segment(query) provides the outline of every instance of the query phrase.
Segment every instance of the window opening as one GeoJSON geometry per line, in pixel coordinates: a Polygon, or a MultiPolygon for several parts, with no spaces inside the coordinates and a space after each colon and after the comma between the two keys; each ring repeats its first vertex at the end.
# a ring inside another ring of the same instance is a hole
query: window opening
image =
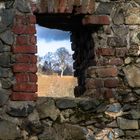
{"type": "Polygon", "coordinates": [[[38,70],[37,74],[38,76],[38,96],[55,97],[74,97],[74,89],[77,85],[77,80],[78,79],[73,76],[74,69],[73,71],[73,61],[72,57],[73,51],[71,50],[70,33],[71,32],[61,31],[63,30],[45,28],[38,25],[36,25],[37,33],[37,40],[38,54],[37,52],[38,60],[37,64],[38,70]]]}

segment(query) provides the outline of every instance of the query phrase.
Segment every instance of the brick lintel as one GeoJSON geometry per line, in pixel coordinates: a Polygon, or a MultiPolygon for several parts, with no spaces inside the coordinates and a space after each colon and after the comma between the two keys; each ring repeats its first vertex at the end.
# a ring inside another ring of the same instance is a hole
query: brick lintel
{"type": "Polygon", "coordinates": [[[98,25],[96,24],[101,25],[109,25],[110,23],[109,17],[108,16],[104,16],[92,15],[88,15],[84,17],[82,21],[82,24],[85,25],[98,25]]]}

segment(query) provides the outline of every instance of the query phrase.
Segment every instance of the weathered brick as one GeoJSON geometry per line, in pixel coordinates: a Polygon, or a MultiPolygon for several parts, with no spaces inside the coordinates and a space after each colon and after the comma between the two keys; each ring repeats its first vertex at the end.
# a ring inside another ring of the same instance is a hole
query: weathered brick
{"type": "Polygon", "coordinates": [[[13,86],[13,91],[22,92],[37,92],[37,85],[34,83],[18,83],[14,85],[13,86]]]}
{"type": "Polygon", "coordinates": [[[103,25],[109,25],[110,23],[109,17],[107,16],[100,16],[88,15],[90,16],[86,16],[82,21],[83,25],[93,25],[91,24],[96,25],[94,24],[103,25]]]}
{"type": "Polygon", "coordinates": [[[105,89],[104,94],[104,98],[107,99],[114,98],[115,93],[114,89],[105,89]]]}
{"type": "Polygon", "coordinates": [[[119,82],[118,79],[112,78],[113,79],[108,79],[104,80],[104,86],[107,88],[116,88],[117,87],[119,82]]]}
{"type": "Polygon", "coordinates": [[[89,89],[85,91],[84,96],[90,97],[96,99],[103,99],[104,92],[104,88],[99,88],[97,89],[89,89]]]}
{"type": "Polygon", "coordinates": [[[15,56],[17,64],[18,63],[37,63],[37,56],[30,54],[19,54],[15,56]]]}
{"type": "Polygon", "coordinates": [[[16,45],[28,45],[28,36],[17,36],[16,39],[16,45]]]}
{"type": "Polygon", "coordinates": [[[14,64],[13,68],[13,72],[31,72],[36,73],[37,71],[37,66],[34,64],[28,64],[16,63],[18,64],[14,64]]]}
{"type": "Polygon", "coordinates": [[[35,34],[36,32],[35,25],[15,25],[13,28],[13,32],[16,34],[35,34]]]}
{"type": "Polygon", "coordinates": [[[17,73],[16,75],[15,73],[15,78],[17,83],[25,82],[29,82],[29,74],[25,73],[17,73]]]}
{"type": "Polygon", "coordinates": [[[30,72],[29,77],[30,82],[37,82],[38,78],[36,74],[31,73],[30,72]]]}
{"type": "Polygon", "coordinates": [[[33,35],[31,36],[29,36],[29,44],[32,45],[36,45],[37,41],[37,37],[33,35]]]}
{"type": "Polygon", "coordinates": [[[115,54],[115,50],[112,48],[100,48],[96,50],[97,55],[108,56],[113,56],[115,54]]]}
{"type": "Polygon", "coordinates": [[[13,92],[10,97],[12,99],[10,100],[17,101],[33,101],[37,100],[37,94],[36,93],[32,93],[20,92],[13,92]]]}
{"type": "Polygon", "coordinates": [[[13,53],[28,53],[32,54],[37,53],[37,47],[35,46],[18,46],[13,48],[13,53]]]}
{"type": "Polygon", "coordinates": [[[103,80],[101,79],[97,79],[90,78],[86,79],[86,87],[87,89],[91,89],[102,88],[103,86],[103,80]]]}
{"type": "Polygon", "coordinates": [[[15,17],[16,21],[16,25],[26,25],[28,21],[25,16],[26,15],[16,15],[15,17]]]}
{"type": "Polygon", "coordinates": [[[16,73],[15,75],[16,81],[17,83],[26,82],[37,82],[37,75],[32,73],[16,73]]]}
{"type": "Polygon", "coordinates": [[[96,71],[99,77],[116,77],[118,73],[118,71],[116,67],[101,67],[103,68],[98,68],[96,71]]]}
{"type": "Polygon", "coordinates": [[[32,15],[28,15],[29,23],[32,24],[36,24],[36,16],[32,15]]]}
{"type": "Polygon", "coordinates": [[[123,64],[123,59],[119,58],[111,58],[109,61],[110,66],[111,65],[114,65],[119,66],[123,64]]]}

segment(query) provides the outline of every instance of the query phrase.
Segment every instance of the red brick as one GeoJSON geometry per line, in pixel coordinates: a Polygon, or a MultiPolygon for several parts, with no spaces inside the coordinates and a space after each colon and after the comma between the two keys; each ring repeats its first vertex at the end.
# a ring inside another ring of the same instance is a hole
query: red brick
{"type": "Polygon", "coordinates": [[[95,25],[97,24],[102,25],[109,25],[110,23],[110,21],[108,16],[102,16],[88,15],[90,16],[86,16],[82,21],[83,25],[95,25]]]}
{"type": "Polygon", "coordinates": [[[30,73],[29,76],[30,82],[37,82],[38,78],[36,74],[30,73]]]}
{"type": "Polygon", "coordinates": [[[128,51],[127,48],[116,48],[116,56],[119,57],[125,57],[125,55],[126,55],[128,51]]]}
{"type": "Polygon", "coordinates": [[[107,88],[116,88],[117,87],[119,82],[118,79],[108,79],[104,80],[104,86],[107,88]]]}
{"type": "Polygon", "coordinates": [[[29,25],[28,27],[27,25],[26,34],[36,34],[36,30],[35,25],[29,25]]]}
{"type": "Polygon", "coordinates": [[[16,25],[26,25],[28,23],[28,19],[24,16],[26,15],[16,15],[15,20],[16,18],[16,25]]]}
{"type": "Polygon", "coordinates": [[[114,65],[119,66],[123,64],[123,60],[120,58],[113,58],[109,60],[109,64],[112,65],[114,65]]]}
{"type": "Polygon", "coordinates": [[[30,24],[36,24],[36,16],[32,15],[28,15],[28,17],[30,24]]]}
{"type": "Polygon", "coordinates": [[[116,67],[104,67],[100,68],[96,70],[99,77],[116,77],[118,73],[118,71],[116,67]]]}
{"type": "Polygon", "coordinates": [[[16,75],[15,73],[16,82],[18,83],[25,82],[29,82],[29,74],[25,73],[17,73],[16,75]]]}
{"type": "Polygon", "coordinates": [[[37,43],[37,37],[33,35],[34,36],[30,36],[29,39],[29,44],[32,45],[38,44],[37,43]]]}
{"type": "Polygon", "coordinates": [[[98,55],[101,56],[99,55],[106,56],[113,56],[115,54],[115,50],[112,48],[100,48],[96,50],[97,55],[98,55]]]}
{"type": "Polygon", "coordinates": [[[10,97],[11,97],[11,100],[14,101],[36,101],[37,99],[37,94],[35,93],[31,93],[17,92],[13,92],[10,97]]]}
{"type": "Polygon", "coordinates": [[[107,99],[114,98],[114,94],[115,94],[113,89],[105,89],[104,94],[104,98],[107,99]]]}
{"type": "Polygon", "coordinates": [[[13,86],[13,91],[26,92],[37,92],[37,85],[34,83],[18,83],[14,85],[13,86]]]}
{"type": "Polygon", "coordinates": [[[16,62],[21,63],[37,63],[37,56],[30,54],[19,54],[15,56],[16,60],[16,62]]]}
{"type": "Polygon", "coordinates": [[[37,75],[32,73],[16,73],[15,75],[16,81],[17,83],[26,82],[37,82],[37,75]]]}
{"type": "Polygon", "coordinates": [[[16,39],[16,45],[27,45],[28,43],[28,36],[17,36],[16,39]]]}
{"type": "Polygon", "coordinates": [[[13,48],[13,53],[28,53],[32,54],[37,53],[37,47],[35,46],[17,46],[13,48]]]}
{"type": "Polygon", "coordinates": [[[16,72],[31,72],[36,73],[37,71],[37,66],[34,64],[25,64],[19,63],[18,65],[18,63],[13,66],[13,71],[16,72]]]}
{"type": "Polygon", "coordinates": [[[13,32],[16,34],[35,34],[36,32],[35,25],[15,25],[13,28],[13,32]]]}
{"type": "Polygon", "coordinates": [[[86,79],[86,88],[89,89],[95,89],[103,87],[103,80],[99,79],[95,79],[89,78],[90,79],[86,79]]]}

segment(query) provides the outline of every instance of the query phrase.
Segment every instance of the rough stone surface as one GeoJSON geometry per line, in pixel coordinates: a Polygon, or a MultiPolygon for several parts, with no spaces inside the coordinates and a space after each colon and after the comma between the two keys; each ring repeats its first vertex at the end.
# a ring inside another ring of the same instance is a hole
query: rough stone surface
{"type": "Polygon", "coordinates": [[[140,119],[140,110],[131,110],[131,112],[130,112],[132,116],[133,119],[140,119]]]}
{"type": "Polygon", "coordinates": [[[39,105],[37,108],[37,109],[39,113],[39,115],[41,119],[49,117],[50,118],[55,121],[60,113],[60,111],[55,107],[55,103],[53,99],[49,99],[48,101],[43,104],[39,105]]]}
{"type": "Polygon", "coordinates": [[[19,11],[25,13],[29,13],[30,11],[29,6],[26,0],[22,0],[18,1],[20,0],[16,0],[16,6],[19,11]]]}
{"type": "Polygon", "coordinates": [[[9,94],[10,95],[9,91],[2,89],[0,89],[0,107],[7,103],[7,102],[9,98],[9,94]]]}
{"type": "Polygon", "coordinates": [[[107,3],[103,3],[99,4],[99,5],[96,10],[96,14],[107,14],[107,15],[111,13],[112,9],[114,4],[112,3],[105,2],[107,3]]]}
{"type": "Polygon", "coordinates": [[[123,68],[123,70],[127,79],[128,83],[131,87],[140,87],[140,77],[139,79],[140,75],[140,67],[138,67],[135,65],[129,65],[131,66],[127,66],[123,68]]]}
{"type": "Polygon", "coordinates": [[[10,59],[11,61],[10,57],[11,58],[9,53],[0,53],[0,66],[6,67],[10,67],[10,59]]]}
{"type": "Polygon", "coordinates": [[[123,25],[113,25],[112,27],[113,31],[115,34],[116,35],[120,37],[125,36],[129,33],[128,32],[129,28],[123,25]]]}
{"type": "Polygon", "coordinates": [[[96,109],[95,108],[101,103],[97,100],[98,101],[93,100],[89,101],[90,100],[85,101],[87,100],[79,102],[79,107],[85,111],[90,110],[96,109]]]}
{"type": "Polygon", "coordinates": [[[136,120],[130,120],[119,117],[118,119],[117,117],[117,122],[120,128],[125,130],[126,129],[135,129],[133,130],[138,129],[139,129],[138,121],[136,120]]]}
{"type": "Polygon", "coordinates": [[[117,138],[121,137],[125,135],[123,131],[121,129],[115,128],[117,129],[113,129],[114,134],[115,138],[117,138]]]}
{"type": "Polygon", "coordinates": [[[76,107],[77,105],[75,101],[76,100],[71,99],[67,99],[63,98],[65,99],[61,99],[57,101],[56,102],[56,106],[60,109],[66,109],[76,107]]]}
{"type": "Polygon", "coordinates": [[[20,131],[18,127],[14,124],[10,122],[4,120],[0,120],[0,139],[3,140],[13,140],[20,137],[20,131]]]}
{"type": "Polygon", "coordinates": [[[85,138],[85,136],[83,128],[75,125],[67,124],[55,124],[53,128],[49,127],[47,127],[43,134],[39,135],[39,139],[43,139],[48,140],[53,139],[58,140],[62,139],[73,140],[71,139],[75,140],[73,139],[80,140],[84,140],[85,138]]]}
{"type": "Polygon", "coordinates": [[[108,107],[106,111],[109,112],[119,112],[121,109],[121,104],[119,103],[113,103],[115,104],[108,105],[108,107]]]}
{"type": "Polygon", "coordinates": [[[0,39],[4,42],[9,45],[12,45],[14,42],[14,38],[13,33],[9,30],[6,31],[2,33],[0,33],[0,39]]]}
{"type": "Polygon", "coordinates": [[[140,9],[136,7],[134,8],[129,8],[127,11],[127,15],[129,16],[126,16],[125,21],[126,24],[134,25],[137,24],[135,25],[139,24],[140,24],[140,15],[139,17],[140,9]]]}
{"type": "Polygon", "coordinates": [[[25,117],[29,115],[29,114],[33,112],[34,108],[34,104],[33,104],[29,102],[30,103],[26,102],[16,102],[12,101],[14,102],[9,102],[7,109],[7,111],[6,112],[10,115],[14,117],[25,117]]]}
{"type": "Polygon", "coordinates": [[[123,9],[119,7],[117,7],[117,9],[112,19],[114,24],[117,25],[122,25],[124,22],[124,18],[123,9]]]}

